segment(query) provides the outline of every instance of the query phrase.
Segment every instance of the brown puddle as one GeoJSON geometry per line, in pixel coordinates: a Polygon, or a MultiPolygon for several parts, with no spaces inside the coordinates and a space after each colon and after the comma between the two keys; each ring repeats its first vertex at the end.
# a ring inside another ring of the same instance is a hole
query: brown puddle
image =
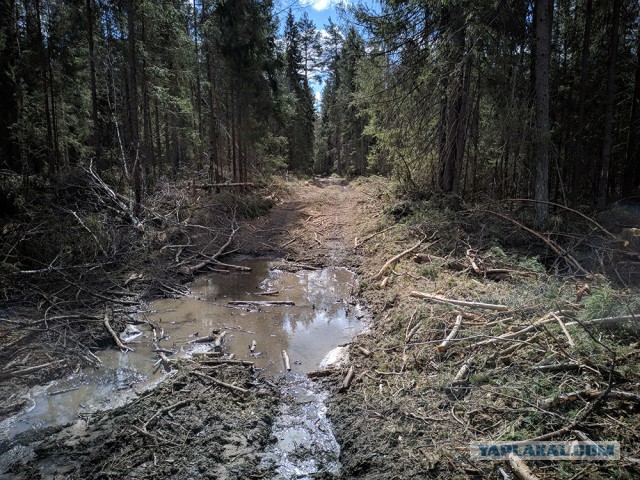
{"type": "MultiPolygon", "coordinates": [[[[214,274],[203,276],[190,285],[194,297],[158,300],[151,303],[147,318],[165,332],[165,338],[157,343],[158,348],[175,352],[174,356],[186,356],[192,352],[210,349],[212,344],[189,344],[195,338],[207,336],[213,331],[225,331],[223,351],[225,355],[234,354],[236,359],[253,361],[263,375],[276,375],[284,371],[281,351],[286,350],[291,361],[292,375],[317,369],[327,353],[341,344],[348,342],[364,327],[358,307],[349,303],[351,295],[356,289],[355,275],[346,269],[330,267],[314,271],[285,272],[276,269],[281,262],[268,259],[235,259],[235,264],[251,267],[251,272],[237,272],[226,275],[214,274]],[[263,306],[229,306],[230,301],[264,302],[268,301],[291,302],[295,305],[263,306]],[[278,291],[273,297],[258,295],[268,291],[278,291]],[[253,353],[249,348],[254,340],[257,344],[253,353]]],[[[28,411],[10,418],[0,426],[0,437],[10,438],[29,429],[66,424],[75,420],[82,414],[112,408],[125,403],[136,392],[162,379],[163,373],[156,370],[157,357],[153,345],[151,328],[145,324],[137,326],[144,334],[130,344],[136,350],[125,355],[114,349],[98,352],[104,366],[98,369],[86,369],[66,379],[31,389],[32,406],[28,411]]]]}
{"type": "Polygon", "coordinates": [[[282,350],[288,354],[293,372],[305,373],[318,368],[321,361],[330,350],[350,340],[362,327],[356,308],[348,302],[355,288],[355,275],[346,269],[330,267],[321,270],[290,273],[268,268],[277,267],[278,262],[266,260],[247,260],[238,264],[252,267],[252,272],[208,276],[199,279],[190,286],[195,298],[166,299],[153,302],[150,307],[158,312],[147,317],[170,333],[171,338],[162,342],[163,348],[188,350],[185,344],[193,339],[210,335],[212,331],[224,331],[225,352],[234,354],[236,359],[250,360],[266,374],[276,374],[283,371],[282,350]],[[294,305],[265,306],[261,305],[231,306],[230,301],[265,302],[293,302],[294,305]],[[276,291],[275,295],[263,296],[259,293],[276,291]],[[252,354],[250,347],[255,340],[256,348],[252,354]]]}

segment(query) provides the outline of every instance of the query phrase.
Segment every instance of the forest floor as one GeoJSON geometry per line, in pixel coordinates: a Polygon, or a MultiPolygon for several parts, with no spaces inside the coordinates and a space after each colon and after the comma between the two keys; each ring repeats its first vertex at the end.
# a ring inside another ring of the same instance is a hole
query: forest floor
{"type": "MultiPolygon", "coordinates": [[[[387,180],[374,178],[349,181],[338,178],[288,182],[267,194],[275,205],[268,214],[239,221],[232,246],[236,253],[284,257],[292,269],[341,265],[358,273],[357,301],[368,310],[372,324],[349,344],[349,364],[316,373],[322,386],[333,393],[326,401],[336,437],[341,447],[341,478],[512,478],[524,472],[505,461],[472,461],[468,448],[472,441],[567,440],[620,441],[622,460],[605,462],[531,462],[527,465],[538,478],[637,478],[640,473],[640,350],[637,323],[628,317],[640,307],[636,251],[602,239],[603,235],[558,213],[557,223],[564,234],[554,236],[566,249],[562,255],[524,229],[485,210],[464,209],[455,199],[403,200],[391,189],[387,180]],[[575,265],[596,273],[574,275],[575,265]]],[[[12,449],[17,459],[5,478],[273,478],[275,473],[261,464],[261,454],[272,441],[271,428],[279,400],[276,385],[256,381],[245,366],[172,362],[174,374],[127,405],[93,415],[81,424],[25,433],[0,450],[0,454],[12,449]],[[34,444],[36,453],[25,453],[34,444]]],[[[162,284],[180,290],[170,280],[165,270],[162,284]]],[[[327,472],[313,478],[335,478],[327,472]]],[[[204,211],[192,202],[191,212],[204,211]]],[[[206,218],[188,217],[206,225],[206,218]]]]}

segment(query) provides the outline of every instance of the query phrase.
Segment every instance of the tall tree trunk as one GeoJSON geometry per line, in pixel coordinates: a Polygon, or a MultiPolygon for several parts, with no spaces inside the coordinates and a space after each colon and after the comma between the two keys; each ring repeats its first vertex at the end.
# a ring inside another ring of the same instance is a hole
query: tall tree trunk
{"type": "Polygon", "coordinates": [[[638,185],[634,183],[638,170],[638,142],[640,134],[640,26],[637,33],[636,59],[634,89],[630,116],[629,129],[623,178],[622,181],[622,195],[629,196],[638,185]]]}
{"type": "Polygon", "coordinates": [[[453,73],[453,77],[447,97],[448,98],[446,128],[446,140],[444,146],[444,155],[441,154],[441,158],[444,162],[440,170],[439,185],[441,190],[445,192],[455,191],[459,186],[459,174],[458,167],[461,167],[461,158],[464,154],[464,138],[465,132],[464,111],[465,105],[464,96],[464,64],[465,38],[466,34],[463,11],[461,5],[455,4],[445,9],[443,13],[443,25],[448,33],[448,41],[450,42],[452,55],[448,62],[453,73]],[[461,146],[463,151],[458,151],[461,146]]]}
{"type": "MultiPolygon", "coordinates": [[[[47,149],[47,163],[51,171],[55,171],[54,145],[53,136],[53,130],[50,105],[49,100],[49,94],[48,61],[42,28],[40,0],[35,0],[35,8],[36,24],[35,28],[37,29],[36,36],[38,43],[37,47],[40,57],[40,66],[42,81],[42,91],[44,103],[46,127],[47,149]]],[[[25,10],[28,16],[28,6],[25,1],[25,10]]]]}
{"type": "Polygon", "coordinates": [[[86,9],[87,35],[89,68],[92,111],[92,127],[91,142],[97,155],[99,156],[99,147],[100,143],[99,139],[98,110],[96,76],[93,30],[94,18],[92,8],[93,0],[86,0],[86,9]]]}
{"type": "MultiPolygon", "coordinates": [[[[536,14],[536,40],[535,85],[536,149],[536,173],[534,189],[534,199],[540,202],[548,202],[549,198],[549,145],[550,141],[549,134],[550,127],[549,110],[549,75],[551,46],[550,9],[550,0],[536,0],[535,4],[536,14]]],[[[544,203],[535,203],[534,225],[538,228],[544,228],[548,220],[548,205],[544,203]]]]}
{"type": "MultiPolygon", "coordinates": [[[[0,37],[4,37],[5,41],[0,44],[0,93],[0,110],[2,114],[0,118],[0,165],[5,165],[17,172],[21,171],[23,167],[19,159],[19,143],[12,134],[12,130],[19,120],[19,84],[11,73],[19,59],[19,53],[16,8],[14,0],[0,0],[0,37]]],[[[18,129],[18,136],[22,134],[22,129],[18,129]]]]}
{"type": "Polygon", "coordinates": [[[607,68],[607,80],[605,98],[605,109],[600,172],[598,186],[598,207],[603,209],[607,202],[609,178],[609,172],[612,143],[612,131],[614,115],[615,84],[616,78],[616,63],[617,57],[618,35],[620,16],[621,0],[614,0],[613,6],[612,23],[609,40],[609,52],[607,68]]]}
{"type": "MultiPolygon", "coordinates": [[[[153,145],[153,137],[151,121],[151,112],[149,103],[148,84],[147,69],[146,54],[142,59],[141,72],[142,94],[143,122],[144,164],[144,175],[146,179],[150,175],[149,166],[155,164],[153,145]]],[[[141,40],[146,49],[146,41],[145,18],[144,13],[141,18],[141,40]]]]}
{"type": "Polygon", "coordinates": [[[139,210],[142,201],[143,189],[143,185],[141,159],[139,153],[139,134],[138,111],[137,86],[136,49],[135,18],[135,0],[127,0],[125,4],[127,20],[127,42],[128,48],[127,52],[128,74],[128,103],[130,136],[129,147],[129,156],[134,185],[135,205],[136,210],[139,210]]]}
{"type": "Polygon", "coordinates": [[[584,139],[584,123],[585,105],[587,89],[587,78],[589,70],[590,56],[591,31],[593,16],[592,0],[586,0],[585,13],[585,24],[584,28],[581,58],[581,68],[579,93],[575,156],[572,167],[571,188],[571,199],[573,206],[577,203],[580,186],[580,174],[585,167],[583,137],[584,139]]]}

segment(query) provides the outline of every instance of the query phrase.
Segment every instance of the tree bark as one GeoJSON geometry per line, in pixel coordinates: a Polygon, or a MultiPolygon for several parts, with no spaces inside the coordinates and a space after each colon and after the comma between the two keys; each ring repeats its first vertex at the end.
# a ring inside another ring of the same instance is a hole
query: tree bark
{"type": "Polygon", "coordinates": [[[619,24],[620,18],[621,0],[614,0],[613,6],[612,23],[609,40],[609,52],[607,68],[607,80],[605,98],[605,109],[602,148],[598,187],[598,207],[603,209],[606,204],[608,198],[609,172],[612,144],[612,131],[614,115],[614,107],[617,53],[619,24]]]}
{"type": "Polygon", "coordinates": [[[575,156],[572,167],[571,190],[571,196],[572,204],[575,205],[578,199],[578,193],[580,190],[580,172],[585,167],[583,138],[584,134],[584,121],[585,105],[587,89],[587,76],[589,71],[590,55],[591,31],[593,16],[592,0],[586,0],[585,13],[585,23],[583,37],[581,60],[580,88],[578,102],[578,109],[575,156]]]}
{"type": "Polygon", "coordinates": [[[640,134],[640,26],[637,34],[636,59],[634,89],[630,116],[629,131],[626,153],[626,157],[622,182],[622,192],[623,196],[627,196],[631,195],[633,188],[639,186],[633,181],[636,179],[638,170],[638,138],[640,134]]]}
{"type": "Polygon", "coordinates": [[[135,206],[135,212],[138,213],[142,200],[142,175],[141,160],[139,157],[139,131],[138,108],[136,54],[135,13],[135,9],[134,0],[127,0],[125,4],[127,20],[127,35],[128,91],[128,102],[129,124],[130,133],[129,140],[129,159],[132,172],[134,186],[135,206]]]}
{"type": "MultiPolygon", "coordinates": [[[[534,199],[541,202],[547,202],[549,198],[549,132],[550,128],[549,111],[549,76],[551,39],[550,18],[550,0],[536,0],[535,4],[536,14],[536,42],[535,83],[536,147],[536,173],[534,189],[534,199]]],[[[544,203],[537,203],[535,207],[534,225],[538,228],[544,228],[548,220],[548,205],[544,203]]]]}
{"type": "Polygon", "coordinates": [[[99,148],[98,121],[98,106],[97,97],[96,74],[94,50],[93,26],[94,22],[94,18],[92,8],[92,0],[86,0],[86,11],[87,33],[88,53],[90,81],[92,112],[92,124],[93,131],[91,135],[91,141],[97,155],[99,148]]]}

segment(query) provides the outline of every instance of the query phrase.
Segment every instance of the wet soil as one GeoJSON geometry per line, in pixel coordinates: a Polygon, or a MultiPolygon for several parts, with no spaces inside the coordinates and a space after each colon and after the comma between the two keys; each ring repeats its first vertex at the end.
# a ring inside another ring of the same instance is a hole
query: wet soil
{"type": "Polygon", "coordinates": [[[144,339],[135,341],[136,354],[123,355],[114,350],[104,354],[105,368],[95,376],[85,370],[30,392],[30,420],[14,421],[4,427],[10,438],[1,444],[0,453],[5,471],[1,478],[123,478],[250,478],[337,478],[340,474],[340,449],[327,416],[328,390],[304,377],[304,373],[318,368],[322,359],[334,347],[348,342],[362,327],[360,310],[351,297],[358,288],[352,273],[343,267],[357,265],[348,246],[358,223],[358,209],[365,204],[361,194],[342,180],[297,184],[290,193],[268,216],[243,224],[237,249],[251,256],[233,258],[234,264],[252,266],[252,272],[202,276],[190,288],[193,296],[154,301],[144,318],[149,324],[137,325],[144,339]],[[225,358],[250,360],[256,369],[209,361],[172,360],[168,378],[154,367],[150,325],[155,325],[166,337],[155,346],[178,354],[200,349],[201,345],[188,343],[204,335],[226,331],[225,358]],[[229,305],[229,301],[265,302],[271,300],[292,302],[287,306],[229,305]],[[289,351],[293,371],[284,375],[281,350],[289,351]],[[284,260],[252,260],[255,255],[280,255],[284,260]],[[222,384],[240,387],[240,392],[222,384]]]}

